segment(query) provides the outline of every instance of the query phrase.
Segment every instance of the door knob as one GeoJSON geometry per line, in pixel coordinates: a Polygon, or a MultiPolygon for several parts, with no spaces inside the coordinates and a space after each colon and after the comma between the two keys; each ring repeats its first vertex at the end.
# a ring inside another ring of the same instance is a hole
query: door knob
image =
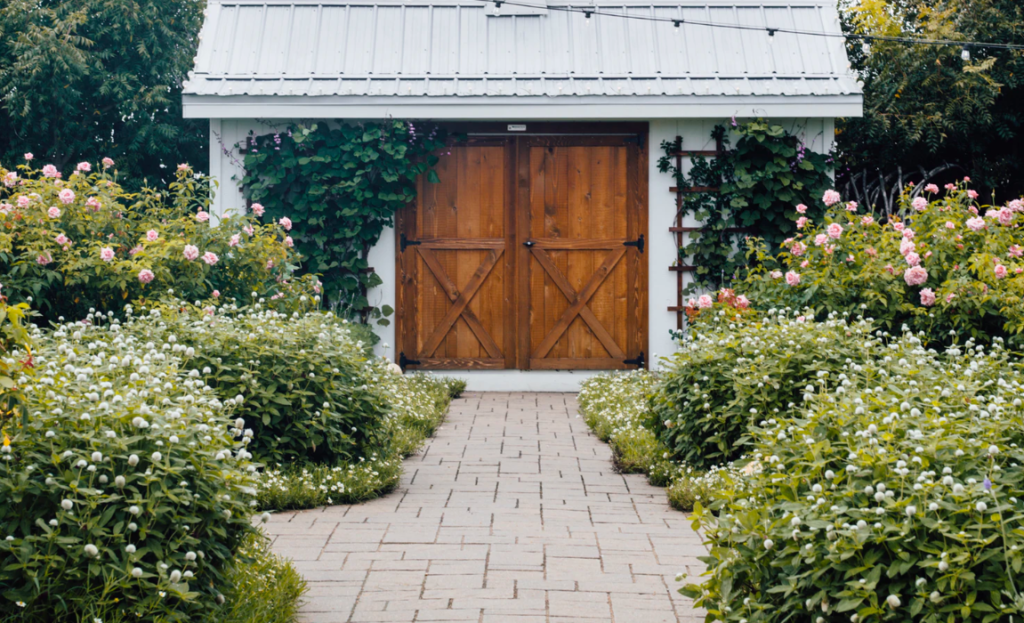
{"type": "Polygon", "coordinates": [[[528,241],[523,242],[523,245],[529,248],[535,245],[535,242],[530,240],[526,240],[528,241]]]}

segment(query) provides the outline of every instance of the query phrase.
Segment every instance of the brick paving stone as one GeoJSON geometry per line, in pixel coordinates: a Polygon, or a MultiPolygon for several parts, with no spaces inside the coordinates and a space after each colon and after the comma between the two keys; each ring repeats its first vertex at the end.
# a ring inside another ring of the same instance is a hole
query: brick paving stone
{"type": "Polygon", "coordinates": [[[432,622],[437,623],[699,623],[705,615],[677,592],[676,573],[698,576],[704,569],[697,557],[706,553],[686,516],[668,507],[663,490],[650,486],[642,475],[621,475],[612,466],[610,449],[594,437],[577,414],[574,394],[479,393],[454,401],[445,424],[420,452],[406,459],[403,479],[394,493],[366,504],[277,513],[264,528],[276,552],[291,558],[310,586],[300,614],[302,623],[432,622]]]}

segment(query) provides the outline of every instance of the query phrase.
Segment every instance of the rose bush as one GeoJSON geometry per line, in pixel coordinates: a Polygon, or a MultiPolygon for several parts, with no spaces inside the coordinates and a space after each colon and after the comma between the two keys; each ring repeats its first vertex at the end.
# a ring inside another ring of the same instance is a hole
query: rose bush
{"type": "Polygon", "coordinates": [[[761,306],[812,308],[819,314],[837,310],[872,317],[891,331],[906,323],[916,330],[924,330],[932,341],[949,343],[952,336],[969,335],[982,341],[998,335],[1017,343],[1024,326],[1024,241],[1021,236],[1024,202],[1015,200],[1002,207],[981,205],[965,183],[947,186],[944,192],[932,184],[914,199],[904,193],[901,216],[884,223],[859,210],[854,202],[844,204],[834,190],[824,197],[831,208],[822,222],[798,220],[799,233],[784,242],[778,256],[770,255],[764,247],[753,243],[751,254],[759,261],[737,288],[761,306]]]}
{"type": "MultiPolygon", "coordinates": [[[[186,374],[186,355],[170,341],[124,330],[124,325],[94,312],[81,322],[57,325],[52,332],[34,332],[34,376],[18,377],[26,418],[5,423],[0,457],[0,533],[5,537],[0,543],[0,615],[31,622],[108,620],[112,619],[188,621],[211,619],[225,601],[236,598],[230,579],[240,542],[250,533],[255,491],[246,434],[234,414],[235,400],[221,400],[196,372],[186,374]]],[[[28,355],[16,349],[6,355],[8,365],[28,355]]]]}
{"type": "Polygon", "coordinates": [[[136,195],[123,190],[111,168],[105,164],[78,168],[66,181],[51,166],[38,171],[24,164],[11,171],[0,169],[0,282],[12,303],[28,302],[49,320],[82,318],[89,309],[118,310],[128,301],[159,298],[172,288],[177,295],[191,301],[235,298],[248,302],[252,293],[282,303],[306,295],[313,298],[320,286],[312,275],[297,279],[292,275],[299,259],[282,224],[262,224],[254,216],[234,215],[217,220],[209,215],[210,181],[196,177],[187,165],[179,166],[175,180],[164,190],[146,189],[136,195]]]}
{"type": "Polygon", "coordinates": [[[783,413],[797,401],[804,385],[816,382],[819,373],[840,369],[851,360],[859,360],[867,355],[864,338],[873,327],[869,321],[832,318],[817,323],[811,314],[797,315],[773,309],[765,313],[734,307],[727,294],[720,303],[708,300],[706,306],[691,307],[689,332],[681,338],[678,352],[666,359],[651,396],[647,427],[669,451],[674,459],[696,468],[705,469],[725,464],[739,456],[748,442],[747,430],[756,424],[761,413],[783,413]]]}
{"type": "Polygon", "coordinates": [[[794,387],[803,393],[801,407],[787,414],[760,409],[741,475],[732,475],[714,493],[710,505],[698,507],[693,524],[705,535],[709,547],[707,580],[683,589],[714,620],[738,623],[769,623],[793,620],[868,623],[883,621],[1012,621],[1024,614],[1019,575],[1024,561],[1024,468],[1024,411],[1021,398],[1024,374],[996,337],[989,352],[970,342],[940,355],[924,346],[923,334],[908,333],[895,340],[880,331],[870,339],[877,347],[874,356],[824,375],[812,388],[794,387]]]}

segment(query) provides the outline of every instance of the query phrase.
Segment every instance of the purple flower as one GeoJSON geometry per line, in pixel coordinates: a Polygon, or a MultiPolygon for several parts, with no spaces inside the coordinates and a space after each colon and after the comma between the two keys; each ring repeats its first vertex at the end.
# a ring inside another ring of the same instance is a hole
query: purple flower
{"type": "Polygon", "coordinates": [[[991,491],[992,487],[992,483],[990,479],[986,477],[983,482],[983,485],[986,491],[991,491]]]}

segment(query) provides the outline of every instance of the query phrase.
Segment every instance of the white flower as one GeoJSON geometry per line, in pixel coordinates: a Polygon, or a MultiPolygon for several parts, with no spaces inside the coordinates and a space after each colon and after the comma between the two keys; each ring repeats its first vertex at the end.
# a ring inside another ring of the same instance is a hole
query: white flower
{"type": "Polygon", "coordinates": [[[139,507],[135,505],[133,505],[128,508],[128,512],[131,514],[136,516],[139,515],[140,511],[139,507]]]}
{"type": "Polygon", "coordinates": [[[979,501],[975,506],[976,510],[979,512],[984,512],[988,510],[987,504],[983,501],[979,501]]]}
{"type": "Polygon", "coordinates": [[[154,462],[159,461],[162,459],[162,454],[159,452],[154,452],[151,456],[151,457],[154,462]]]}
{"type": "Polygon", "coordinates": [[[261,515],[260,519],[262,523],[268,523],[271,518],[271,514],[266,512],[261,515]]]}
{"type": "Polygon", "coordinates": [[[913,517],[916,513],[917,511],[916,506],[912,505],[908,505],[906,509],[906,515],[909,517],[913,517]]]}
{"type": "Polygon", "coordinates": [[[135,466],[139,463],[139,458],[137,455],[133,454],[129,456],[128,463],[129,465],[134,467],[135,466]]]}
{"type": "Polygon", "coordinates": [[[73,508],[73,501],[68,499],[63,499],[61,502],[61,506],[64,510],[69,511],[73,508]]]}
{"type": "Polygon", "coordinates": [[[171,572],[169,579],[171,583],[178,583],[181,579],[181,573],[178,569],[171,572]]]}
{"type": "Polygon", "coordinates": [[[774,546],[774,542],[770,539],[766,539],[763,544],[765,549],[767,550],[771,550],[774,546]]]}
{"type": "Polygon", "coordinates": [[[126,485],[126,481],[124,477],[119,475],[115,477],[115,484],[118,488],[122,488],[126,485]]]}
{"type": "Polygon", "coordinates": [[[933,502],[934,503],[930,503],[928,507],[929,511],[937,511],[939,510],[939,506],[937,503],[933,502]]]}
{"type": "Polygon", "coordinates": [[[988,454],[993,456],[999,453],[999,449],[997,446],[993,445],[988,448],[988,454]]]}
{"type": "Polygon", "coordinates": [[[889,595],[886,600],[886,602],[890,608],[895,609],[901,606],[901,601],[899,597],[895,595],[889,595]]]}
{"type": "Polygon", "coordinates": [[[101,462],[103,458],[103,456],[101,452],[93,452],[91,456],[91,460],[94,462],[101,462]]]}
{"type": "Polygon", "coordinates": [[[187,561],[192,561],[196,560],[196,556],[195,552],[190,551],[186,553],[185,557],[187,561]]]}
{"type": "Polygon", "coordinates": [[[128,545],[127,545],[125,549],[128,554],[132,554],[136,552],[136,548],[134,545],[130,544],[128,545]]]}
{"type": "Polygon", "coordinates": [[[143,571],[140,567],[136,567],[132,569],[131,573],[132,577],[136,578],[141,578],[143,571]]]}
{"type": "Polygon", "coordinates": [[[89,556],[94,557],[99,556],[99,550],[95,545],[91,544],[87,544],[84,548],[85,553],[89,556]]]}

